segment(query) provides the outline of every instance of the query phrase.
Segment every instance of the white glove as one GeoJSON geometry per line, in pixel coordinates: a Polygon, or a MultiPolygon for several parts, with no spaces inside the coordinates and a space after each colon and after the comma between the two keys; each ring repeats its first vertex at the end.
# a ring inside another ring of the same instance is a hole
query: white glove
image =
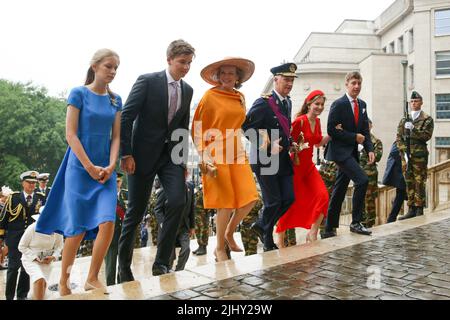
{"type": "Polygon", "coordinates": [[[358,152],[361,152],[364,148],[365,147],[361,144],[358,144],[358,152]]]}
{"type": "Polygon", "coordinates": [[[405,152],[404,157],[406,164],[408,164],[408,157],[406,153],[405,152]]]}
{"type": "Polygon", "coordinates": [[[412,130],[414,127],[413,123],[411,122],[406,122],[405,125],[405,129],[412,130]]]}

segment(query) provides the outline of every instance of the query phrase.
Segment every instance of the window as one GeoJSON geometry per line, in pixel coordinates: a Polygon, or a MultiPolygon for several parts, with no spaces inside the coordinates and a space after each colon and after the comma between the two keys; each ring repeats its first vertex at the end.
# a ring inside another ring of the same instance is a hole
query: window
{"type": "Polygon", "coordinates": [[[446,35],[450,35],[450,9],[446,9],[448,10],[440,10],[435,12],[435,35],[438,36],[446,35]]]}
{"type": "Polygon", "coordinates": [[[437,94],[436,97],[436,111],[437,119],[450,119],[450,94],[437,94]]]}
{"type": "Polygon", "coordinates": [[[436,137],[436,148],[442,147],[443,148],[450,148],[450,137],[436,137]]]}
{"type": "Polygon", "coordinates": [[[414,65],[410,65],[409,68],[409,82],[410,80],[409,84],[411,89],[415,88],[414,87],[414,65]]]}
{"type": "Polygon", "coordinates": [[[413,52],[414,50],[414,30],[412,29],[408,31],[408,47],[409,53],[413,52]]]}
{"type": "Polygon", "coordinates": [[[404,45],[403,36],[399,38],[398,41],[398,53],[399,53],[403,54],[404,52],[404,45]]]}
{"type": "Polygon", "coordinates": [[[446,76],[450,76],[450,51],[447,51],[443,52],[436,52],[436,75],[438,76],[442,75],[446,76]]]}
{"type": "Polygon", "coordinates": [[[392,41],[389,45],[389,53],[395,53],[395,43],[393,42],[392,41]]]}

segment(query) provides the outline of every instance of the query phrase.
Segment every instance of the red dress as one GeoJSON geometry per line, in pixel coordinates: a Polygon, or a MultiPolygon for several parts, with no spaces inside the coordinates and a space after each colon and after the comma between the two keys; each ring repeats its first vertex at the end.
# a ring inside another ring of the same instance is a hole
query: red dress
{"type": "Polygon", "coordinates": [[[312,160],[313,156],[314,145],[320,143],[322,138],[320,119],[316,118],[315,130],[313,133],[306,115],[302,115],[295,119],[292,125],[292,137],[294,141],[298,141],[298,137],[301,131],[304,135],[304,141],[309,143],[309,148],[303,150],[299,153],[300,165],[294,165],[294,183],[295,201],[284,215],[278,221],[276,232],[282,232],[288,229],[299,227],[309,229],[322,213],[326,217],[329,200],[328,192],[324,183],[312,160]]]}

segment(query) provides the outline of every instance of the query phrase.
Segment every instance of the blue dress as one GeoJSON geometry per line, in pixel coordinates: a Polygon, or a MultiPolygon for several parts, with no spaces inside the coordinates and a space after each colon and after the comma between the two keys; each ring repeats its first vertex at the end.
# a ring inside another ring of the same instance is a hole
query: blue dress
{"type": "MultiPolygon", "coordinates": [[[[116,214],[117,189],[116,182],[116,173],[114,172],[106,183],[102,184],[91,178],[69,146],[59,168],[44,208],[37,222],[36,231],[45,234],[59,233],[66,237],[73,237],[86,231],[85,240],[96,238],[99,224],[110,221],[114,223],[116,214]]],[[[105,167],[109,165],[110,157],[111,134],[116,112],[121,111],[122,105],[121,98],[116,94],[116,103],[112,103],[109,95],[97,95],[84,86],[73,88],[68,98],[67,104],[80,109],[77,135],[89,158],[94,165],[105,167]]]]}

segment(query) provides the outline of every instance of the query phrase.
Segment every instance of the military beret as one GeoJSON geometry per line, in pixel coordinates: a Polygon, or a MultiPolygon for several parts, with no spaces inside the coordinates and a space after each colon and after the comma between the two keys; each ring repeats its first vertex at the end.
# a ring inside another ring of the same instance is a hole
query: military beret
{"type": "Polygon", "coordinates": [[[422,96],[417,92],[416,91],[412,91],[411,96],[410,100],[411,99],[418,99],[423,100],[422,96]]]}
{"type": "Polygon", "coordinates": [[[281,75],[287,77],[299,77],[296,75],[297,65],[294,63],[286,63],[272,68],[271,67],[271,72],[274,76],[279,75],[281,75]]]}

